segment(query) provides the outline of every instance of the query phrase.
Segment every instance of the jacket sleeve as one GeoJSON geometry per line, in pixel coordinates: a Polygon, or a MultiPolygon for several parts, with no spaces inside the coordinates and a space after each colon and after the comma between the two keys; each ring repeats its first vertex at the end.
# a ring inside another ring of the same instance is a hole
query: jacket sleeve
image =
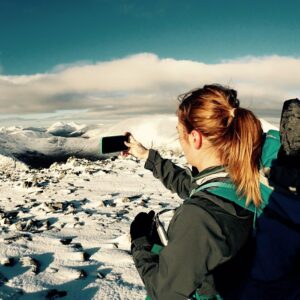
{"type": "Polygon", "coordinates": [[[171,160],[162,158],[156,150],[150,149],[148,158],[145,164],[145,168],[153,172],[154,177],[160,179],[166,188],[178,194],[178,196],[184,199],[185,198],[189,197],[190,193],[192,189],[191,176],[188,174],[187,170],[175,165],[171,160]]]}
{"type": "Polygon", "coordinates": [[[225,237],[219,225],[211,215],[201,208],[197,208],[193,205],[187,205],[183,204],[179,213],[176,213],[169,229],[169,242],[167,246],[163,248],[158,256],[150,251],[151,247],[145,236],[134,241],[132,246],[133,258],[138,271],[152,300],[186,299],[199,287],[200,287],[205,275],[223,261],[227,257],[229,252],[225,237]]]}

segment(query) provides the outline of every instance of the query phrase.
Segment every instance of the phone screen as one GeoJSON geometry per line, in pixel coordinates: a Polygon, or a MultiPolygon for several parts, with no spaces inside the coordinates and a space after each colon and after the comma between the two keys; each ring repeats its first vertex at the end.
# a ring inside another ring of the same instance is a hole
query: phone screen
{"type": "Polygon", "coordinates": [[[128,149],[124,143],[124,141],[128,141],[128,136],[122,135],[118,136],[112,136],[102,137],[100,144],[100,151],[104,154],[109,153],[120,152],[128,149]]]}

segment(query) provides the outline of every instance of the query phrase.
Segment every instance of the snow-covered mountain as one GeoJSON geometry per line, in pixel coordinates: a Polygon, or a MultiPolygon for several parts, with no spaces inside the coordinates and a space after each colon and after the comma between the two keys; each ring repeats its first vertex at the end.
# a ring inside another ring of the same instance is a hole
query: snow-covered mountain
{"type": "MultiPolygon", "coordinates": [[[[14,158],[31,166],[36,167],[49,167],[52,163],[65,161],[72,156],[94,160],[108,158],[99,153],[99,141],[101,136],[119,135],[130,132],[141,142],[147,147],[171,150],[180,153],[180,147],[177,138],[176,127],[177,117],[170,115],[156,115],[154,116],[147,116],[128,119],[108,128],[101,125],[91,125],[77,124],[74,122],[67,123],[59,122],[52,125],[48,128],[28,127],[4,127],[0,128],[0,154],[9,157],[14,158]]],[[[263,120],[261,120],[265,130],[275,127],[263,120]]]]}

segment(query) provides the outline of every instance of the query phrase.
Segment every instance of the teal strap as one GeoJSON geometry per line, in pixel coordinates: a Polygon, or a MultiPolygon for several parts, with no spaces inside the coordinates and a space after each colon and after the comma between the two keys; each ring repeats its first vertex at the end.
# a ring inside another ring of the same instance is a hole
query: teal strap
{"type": "Polygon", "coordinates": [[[157,254],[158,256],[163,248],[163,246],[156,244],[155,243],[152,247],[151,252],[157,254]]]}
{"type": "Polygon", "coordinates": [[[262,205],[261,205],[258,210],[252,202],[248,205],[246,205],[246,197],[239,197],[236,191],[235,185],[231,183],[221,182],[210,182],[200,186],[196,188],[191,192],[190,197],[197,193],[197,192],[209,189],[208,191],[213,194],[231,201],[244,208],[254,213],[255,215],[260,216],[264,208],[269,202],[269,200],[273,191],[272,189],[260,182],[260,188],[261,194],[263,201],[262,205]]]}
{"type": "Polygon", "coordinates": [[[254,214],[256,209],[254,204],[252,202],[248,205],[246,205],[246,199],[247,198],[243,197],[242,198],[237,195],[236,188],[233,184],[229,183],[221,182],[209,182],[198,187],[191,192],[190,196],[194,195],[197,192],[211,188],[214,188],[209,190],[209,192],[213,194],[221,197],[231,201],[244,208],[253,212],[254,214]]]}

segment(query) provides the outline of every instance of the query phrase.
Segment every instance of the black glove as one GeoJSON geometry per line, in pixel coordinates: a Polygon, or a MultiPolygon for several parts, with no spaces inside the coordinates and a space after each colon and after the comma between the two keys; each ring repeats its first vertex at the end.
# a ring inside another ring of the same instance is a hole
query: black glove
{"type": "Polygon", "coordinates": [[[155,221],[153,221],[152,226],[150,233],[148,237],[150,243],[155,244],[163,246],[163,245],[159,236],[158,233],[155,221]]]}
{"type": "Polygon", "coordinates": [[[145,236],[149,236],[152,230],[153,224],[153,219],[155,215],[155,213],[152,209],[148,214],[144,212],[139,213],[135,218],[131,224],[130,228],[130,232],[131,238],[132,241],[138,238],[145,236]]]}

